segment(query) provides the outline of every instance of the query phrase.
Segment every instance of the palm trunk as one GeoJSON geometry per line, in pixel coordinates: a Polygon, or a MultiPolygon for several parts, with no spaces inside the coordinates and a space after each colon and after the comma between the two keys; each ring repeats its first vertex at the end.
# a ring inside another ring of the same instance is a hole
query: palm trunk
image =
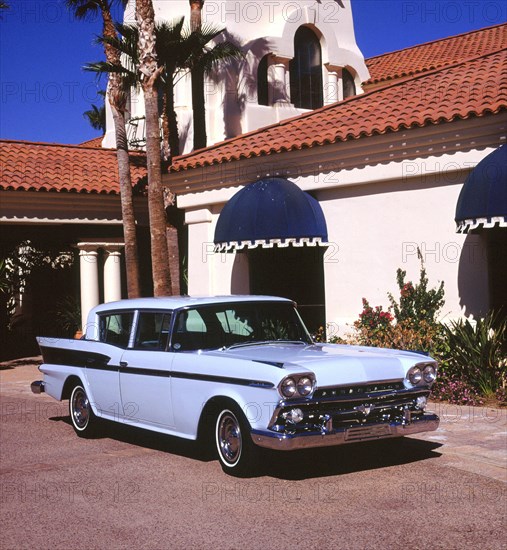
{"type": "Polygon", "coordinates": [[[172,81],[168,81],[164,87],[163,106],[162,120],[163,140],[163,155],[164,161],[169,161],[174,157],[180,155],[179,132],[177,120],[177,115],[174,106],[174,85],[172,81]]]}
{"type": "MultiPolygon", "coordinates": [[[[205,108],[204,81],[204,71],[199,66],[193,69],[191,76],[192,96],[193,122],[194,140],[193,139],[194,150],[206,147],[207,143],[205,108]]],[[[189,0],[191,9],[191,32],[201,31],[202,26],[202,9],[204,4],[204,0],[189,0]]]]}
{"type": "Polygon", "coordinates": [[[113,118],[115,129],[118,167],[124,239],[125,243],[125,257],[127,281],[127,292],[129,298],[136,298],[141,296],[139,265],[137,241],[137,236],[130,169],[130,165],[125,120],[125,114],[119,111],[112,105],[113,118]]]}
{"type": "Polygon", "coordinates": [[[181,293],[180,284],[180,258],[179,249],[178,228],[168,223],[166,235],[170,263],[171,277],[171,282],[173,295],[178,295],[181,293]]]}
{"type": "MultiPolygon", "coordinates": [[[[125,253],[127,288],[128,298],[135,298],[141,295],[137,237],[129,157],[125,120],[126,94],[119,75],[111,73],[109,77],[109,100],[112,110],[115,132],[122,216],[125,247],[125,253]]],[[[116,31],[109,10],[102,10],[104,36],[116,37],[116,31]]],[[[114,64],[119,63],[120,59],[119,52],[109,45],[105,45],[105,52],[107,61],[114,64]]]]}
{"type": "Polygon", "coordinates": [[[189,0],[191,11],[190,24],[191,32],[195,32],[196,30],[200,30],[202,25],[202,9],[204,4],[204,0],[189,0]]]}
{"type": "Polygon", "coordinates": [[[139,50],[141,82],[144,94],[146,122],[146,145],[148,176],[148,203],[150,222],[152,269],[152,273],[155,296],[171,295],[171,281],[166,234],[166,215],[164,205],[161,177],[161,159],[158,102],[156,83],[163,68],[158,68],[155,47],[155,18],[152,0],[136,0],[136,18],[139,29],[139,50]]]}
{"type": "Polygon", "coordinates": [[[171,153],[171,158],[180,155],[179,132],[177,114],[175,110],[174,85],[171,79],[168,83],[165,89],[165,96],[164,101],[168,120],[169,142],[171,153]]]}
{"type": "Polygon", "coordinates": [[[167,115],[165,108],[165,96],[164,101],[163,111],[161,116],[162,122],[162,158],[164,162],[169,163],[170,157],[169,132],[169,123],[167,115]]]}
{"type": "Polygon", "coordinates": [[[198,66],[192,70],[191,78],[192,80],[192,100],[193,116],[194,138],[194,149],[200,149],[207,146],[206,119],[204,84],[204,70],[198,66]]]}

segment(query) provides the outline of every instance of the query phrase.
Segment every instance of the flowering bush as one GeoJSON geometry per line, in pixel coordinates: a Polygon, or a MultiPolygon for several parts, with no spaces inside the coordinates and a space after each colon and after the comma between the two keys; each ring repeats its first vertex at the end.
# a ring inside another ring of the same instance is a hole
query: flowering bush
{"type": "Polygon", "coordinates": [[[396,278],[400,296],[398,302],[391,293],[388,293],[389,300],[394,314],[394,318],[398,323],[404,321],[410,321],[415,330],[420,330],[423,324],[427,326],[436,326],[439,313],[444,304],[444,284],[442,281],[437,288],[428,289],[428,283],[429,283],[421,253],[418,249],[418,256],[420,260],[420,271],[419,282],[415,286],[411,281],[405,282],[406,272],[398,268],[396,278]]]}
{"type": "Polygon", "coordinates": [[[484,401],[479,393],[472,385],[461,379],[454,376],[449,376],[445,373],[440,373],[433,387],[431,397],[441,401],[447,401],[452,404],[478,406],[483,405],[484,401]]]}
{"type": "Polygon", "coordinates": [[[352,343],[346,339],[339,337],[336,333],[336,327],[328,323],[326,327],[320,326],[316,333],[312,334],[312,338],[314,342],[319,343],[344,344],[352,343]]]}
{"type": "Polygon", "coordinates": [[[359,315],[358,326],[373,329],[380,329],[388,327],[393,319],[393,317],[390,312],[382,310],[382,306],[376,306],[374,310],[364,297],[362,300],[363,306],[363,311],[359,315]]]}
{"type": "Polygon", "coordinates": [[[507,387],[502,387],[497,390],[495,394],[495,397],[499,404],[499,405],[503,406],[507,406],[507,387]]]}

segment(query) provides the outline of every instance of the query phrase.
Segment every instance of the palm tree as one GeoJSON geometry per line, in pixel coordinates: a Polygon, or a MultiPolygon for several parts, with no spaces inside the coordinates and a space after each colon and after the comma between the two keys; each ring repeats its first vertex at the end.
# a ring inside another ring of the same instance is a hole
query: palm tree
{"type": "MultiPolygon", "coordinates": [[[[162,95],[162,147],[164,160],[170,163],[171,158],[180,154],[179,135],[174,99],[174,90],[179,78],[199,63],[206,74],[220,64],[234,58],[242,57],[241,51],[230,42],[222,42],[211,47],[207,45],[224,31],[210,26],[192,33],[184,29],[184,16],[172,22],[157,22],[155,28],[158,63],[162,70],[159,82],[159,91],[162,95]]],[[[113,72],[121,74],[123,79],[135,87],[138,83],[139,51],[138,47],[139,35],[137,25],[121,24],[117,23],[116,28],[118,36],[112,39],[105,37],[100,38],[99,42],[107,42],[121,53],[121,65],[112,65],[106,62],[98,62],[86,64],[85,69],[101,74],[113,72]]],[[[170,258],[176,259],[170,263],[172,294],[179,293],[179,276],[176,271],[179,264],[176,228],[168,224],[166,232],[170,258]]]]}
{"type": "MultiPolygon", "coordinates": [[[[103,102],[100,106],[93,104],[91,105],[91,109],[84,112],[83,115],[88,121],[92,127],[96,130],[100,130],[104,134],[106,130],[106,115],[105,106],[103,102]]],[[[99,95],[103,98],[105,97],[106,93],[105,91],[98,91],[99,95]]]]}
{"type": "Polygon", "coordinates": [[[158,65],[156,49],[155,18],[152,0],[136,0],[135,13],[139,31],[139,39],[138,46],[140,63],[138,69],[144,96],[146,123],[146,146],[148,177],[148,204],[150,221],[152,268],[152,274],[155,296],[169,295],[171,291],[171,278],[166,233],[166,218],[161,173],[160,136],[159,125],[157,82],[164,69],[158,65]]]}
{"type": "MultiPolygon", "coordinates": [[[[172,22],[158,22],[155,27],[157,56],[159,65],[163,68],[160,79],[160,93],[163,94],[162,108],[163,150],[169,149],[172,157],[180,155],[179,134],[174,99],[174,92],[177,82],[188,71],[199,65],[207,73],[222,64],[234,59],[239,59],[243,56],[241,50],[228,41],[209,46],[208,44],[221,34],[224,30],[209,26],[204,27],[201,31],[189,32],[184,29],[184,16],[172,22]]],[[[118,72],[134,86],[138,82],[136,68],[139,64],[138,55],[138,45],[139,33],[136,25],[116,24],[118,37],[113,39],[101,38],[101,42],[106,41],[121,52],[122,65],[112,66],[106,62],[88,63],[84,68],[100,73],[118,72]]],[[[163,160],[170,161],[169,155],[165,155],[163,160]]]]}
{"type": "MultiPolygon", "coordinates": [[[[140,297],[140,279],[136,227],[134,211],[127,136],[125,122],[125,115],[129,88],[118,73],[109,73],[108,96],[112,112],[115,131],[119,181],[125,248],[125,255],[127,278],[127,290],[129,298],[140,297]]],[[[103,35],[112,38],[117,36],[111,13],[112,6],[116,4],[125,7],[129,0],[66,0],[67,7],[73,11],[76,18],[81,19],[100,13],[103,21],[103,35]]],[[[105,42],[104,49],[107,62],[113,65],[120,64],[120,55],[119,51],[105,42]]]]}
{"type": "MultiPolygon", "coordinates": [[[[192,97],[194,144],[194,150],[206,147],[207,141],[205,111],[204,74],[202,67],[196,66],[192,71],[191,77],[192,97]]],[[[189,0],[191,12],[191,32],[201,31],[202,25],[202,9],[204,4],[204,0],[189,0]]]]}

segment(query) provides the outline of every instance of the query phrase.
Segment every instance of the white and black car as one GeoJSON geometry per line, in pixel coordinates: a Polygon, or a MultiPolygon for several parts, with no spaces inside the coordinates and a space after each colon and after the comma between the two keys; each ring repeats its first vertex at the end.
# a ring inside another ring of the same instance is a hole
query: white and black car
{"type": "Polygon", "coordinates": [[[96,426],[98,417],[192,440],[200,438],[216,447],[223,469],[232,473],[246,473],[256,462],[261,447],[284,451],[401,436],[438,429],[439,416],[425,411],[429,393],[436,376],[437,363],[425,355],[403,351],[353,346],[313,343],[292,301],[274,297],[250,296],[229,296],[205,298],[177,297],[127,300],[98,306],[90,312],[84,338],[79,341],[38,337],[43,359],[44,380],[31,383],[34,393],[45,392],[58,400],[69,399],[72,424],[78,435],[89,435],[96,426]]]}

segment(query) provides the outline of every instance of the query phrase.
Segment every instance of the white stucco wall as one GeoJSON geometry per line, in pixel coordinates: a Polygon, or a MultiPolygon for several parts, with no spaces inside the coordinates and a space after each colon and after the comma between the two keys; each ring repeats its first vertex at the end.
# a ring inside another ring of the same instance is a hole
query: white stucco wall
{"type": "Polygon", "coordinates": [[[361,297],[367,298],[371,305],[389,306],[387,291],[399,298],[396,276],[397,267],[407,271],[407,279],[415,283],[419,280],[420,262],[417,256],[417,247],[421,249],[431,288],[444,281],[446,303],[441,314],[446,318],[455,318],[464,313],[485,313],[488,305],[487,268],[483,243],[476,237],[461,235],[455,232],[454,213],[464,177],[463,172],[456,177],[440,176],[428,186],[423,179],[410,180],[407,184],[399,180],[378,183],[365,187],[356,187],[319,192],[317,196],[327,220],[331,248],[325,259],[326,308],[328,321],[337,324],[343,333],[347,324],[356,320],[362,308],[361,297]]]}

